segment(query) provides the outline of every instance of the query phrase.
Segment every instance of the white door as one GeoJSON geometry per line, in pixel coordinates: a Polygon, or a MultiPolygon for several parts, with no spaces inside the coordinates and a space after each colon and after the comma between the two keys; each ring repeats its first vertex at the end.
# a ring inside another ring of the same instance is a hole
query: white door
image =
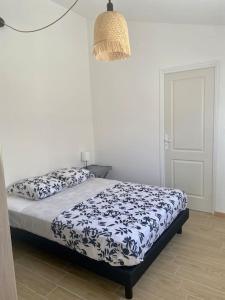
{"type": "Polygon", "coordinates": [[[213,152],[213,137],[215,85],[215,68],[206,68],[195,70],[172,73],[165,75],[165,109],[164,113],[165,117],[165,182],[167,186],[184,190],[188,194],[189,206],[191,209],[209,212],[212,212],[212,194],[213,152]]]}
{"type": "Polygon", "coordinates": [[[13,260],[11,242],[8,214],[7,206],[6,191],[4,179],[4,175],[1,158],[1,152],[0,155],[0,300],[17,300],[17,295],[15,277],[13,260]]]}

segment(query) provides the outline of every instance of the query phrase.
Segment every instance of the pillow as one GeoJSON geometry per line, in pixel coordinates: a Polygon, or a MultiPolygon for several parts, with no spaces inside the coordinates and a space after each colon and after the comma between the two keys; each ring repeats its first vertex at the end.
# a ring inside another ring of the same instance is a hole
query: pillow
{"type": "Polygon", "coordinates": [[[89,170],[81,168],[81,169],[73,167],[71,168],[66,168],[57,170],[52,172],[53,173],[47,174],[50,176],[58,179],[63,181],[66,185],[68,187],[72,187],[84,182],[88,180],[90,178],[95,176],[89,171],[89,170]]]}
{"type": "Polygon", "coordinates": [[[9,186],[7,190],[9,194],[23,197],[24,198],[34,200],[39,200],[44,199],[57,193],[63,190],[65,186],[66,186],[64,182],[56,178],[52,178],[47,175],[43,175],[45,176],[40,176],[21,180],[9,186]]]}

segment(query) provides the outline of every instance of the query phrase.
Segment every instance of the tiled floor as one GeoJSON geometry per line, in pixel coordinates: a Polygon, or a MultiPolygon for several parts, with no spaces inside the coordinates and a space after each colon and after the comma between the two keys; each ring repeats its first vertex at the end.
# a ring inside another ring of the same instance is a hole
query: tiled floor
{"type": "MultiPolygon", "coordinates": [[[[209,300],[225,300],[225,219],[202,213],[195,212],[191,212],[190,221],[184,226],[183,235],[177,235],[173,239],[138,283],[134,289],[134,300],[198,300],[202,299],[209,300]]],[[[13,245],[15,262],[16,275],[18,288],[19,300],[88,300],[114,300],[123,299],[124,291],[121,286],[97,276],[90,272],[69,263],[55,256],[37,249],[30,244],[20,241],[14,241],[13,245]]]]}

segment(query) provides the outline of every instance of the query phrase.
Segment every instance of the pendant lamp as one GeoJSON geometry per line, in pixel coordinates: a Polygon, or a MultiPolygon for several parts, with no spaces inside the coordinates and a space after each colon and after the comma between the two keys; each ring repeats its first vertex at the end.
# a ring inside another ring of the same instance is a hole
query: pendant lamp
{"type": "Polygon", "coordinates": [[[94,42],[93,53],[96,59],[100,61],[111,61],[125,59],[131,57],[131,50],[130,46],[128,28],[127,23],[123,15],[113,10],[113,3],[109,0],[107,7],[107,11],[99,15],[96,20],[94,30],[94,42]]]}

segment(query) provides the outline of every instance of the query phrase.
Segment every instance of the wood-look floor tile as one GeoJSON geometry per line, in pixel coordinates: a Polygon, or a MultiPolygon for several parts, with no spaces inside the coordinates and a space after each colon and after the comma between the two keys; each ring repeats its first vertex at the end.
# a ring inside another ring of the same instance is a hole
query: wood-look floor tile
{"type": "Polygon", "coordinates": [[[24,256],[24,249],[20,249],[19,247],[17,248],[18,247],[13,247],[13,257],[14,261],[15,261],[23,256],[24,256]]]}
{"type": "Polygon", "coordinates": [[[27,255],[40,259],[40,260],[60,269],[68,272],[73,264],[64,258],[60,257],[53,253],[45,251],[41,249],[33,249],[30,251],[28,251],[27,255]]]}
{"type": "Polygon", "coordinates": [[[17,288],[18,300],[46,300],[46,298],[39,295],[25,286],[21,284],[17,283],[17,288]]]}
{"type": "Polygon", "coordinates": [[[190,295],[191,295],[201,298],[205,300],[224,300],[225,298],[225,294],[217,290],[211,288],[206,285],[202,285],[194,281],[188,280],[182,280],[182,288],[190,293],[190,295]]]}
{"type": "Polygon", "coordinates": [[[181,283],[181,279],[173,275],[174,276],[170,276],[167,274],[162,272],[162,274],[159,269],[158,272],[150,272],[139,281],[137,285],[140,289],[147,291],[149,295],[152,294],[157,297],[169,300],[186,300],[186,297],[187,293],[185,293],[180,289],[181,283]]]}
{"type": "Polygon", "coordinates": [[[135,286],[133,292],[134,296],[133,294],[133,300],[164,300],[163,298],[156,296],[151,293],[150,295],[149,292],[144,289],[140,289],[139,287],[135,286]]]}
{"type": "Polygon", "coordinates": [[[211,263],[209,259],[207,262],[199,260],[200,259],[193,259],[192,257],[188,257],[184,255],[179,255],[175,258],[174,263],[178,265],[182,268],[188,267],[197,268],[197,271],[203,274],[206,274],[211,277],[216,276],[224,277],[225,275],[225,262],[220,264],[212,263],[211,263]]]}
{"type": "Polygon", "coordinates": [[[204,300],[204,299],[199,297],[188,295],[186,300],[204,300]]]}
{"type": "Polygon", "coordinates": [[[180,266],[180,267],[176,275],[181,277],[183,279],[192,280],[198,283],[218,290],[224,293],[225,293],[225,275],[224,271],[219,268],[217,269],[208,265],[206,265],[200,262],[194,261],[192,263],[188,262],[189,263],[183,262],[184,265],[180,266]]]}
{"type": "Polygon", "coordinates": [[[181,235],[176,241],[176,243],[183,245],[192,245],[198,248],[205,249],[219,249],[221,248],[224,241],[221,235],[218,235],[216,239],[216,233],[214,236],[214,231],[211,231],[207,232],[207,235],[203,233],[197,233],[195,230],[194,233],[186,231],[184,233],[184,239],[181,235]],[[199,248],[197,247],[198,245],[199,247],[199,248]],[[210,234],[211,232],[211,236],[210,234]]]}
{"type": "Polygon", "coordinates": [[[19,240],[12,240],[12,245],[14,261],[20,258],[26,254],[30,246],[29,243],[24,242],[19,240]]]}
{"type": "Polygon", "coordinates": [[[97,282],[94,280],[85,280],[76,275],[72,274],[68,274],[68,275],[63,278],[63,279],[58,285],[74,294],[79,296],[82,298],[89,300],[116,300],[120,299],[123,294],[121,293],[120,289],[118,290],[114,290],[113,287],[113,283],[110,291],[107,286],[106,288],[104,285],[104,278],[102,278],[101,282],[97,282]]]}
{"type": "Polygon", "coordinates": [[[177,272],[179,267],[179,265],[175,263],[174,264],[174,260],[168,260],[164,258],[158,257],[156,260],[146,272],[148,273],[146,274],[152,274],[150,273],[156,272],[160,269],[161,272],[167,272],[168,274],[172,274],[177,272]]]}
{"type": "Polygon", "coordinates": [[[80,278],[78,279],[82,279],[85,281],[90,281],[91,283],[103,288],[105,290],[113,291],[117,290],[122,286],[110,280],[104,278],[96,274],[93,277],[93,272],[87,270],[79,266],[73,267],[72,266],[70,270],[69,274],[70,273],[78,277],[80,278]]]}
{"type": "Polygon", "coordinates": [[[49,281],[47,279],[36,274],[30,270],[21,265],[17,263],[15,263],[15,268],[16,278],[17,282],[18,282],[26,286],[38,294],[42,296],[45,296],[53,290],[56,286],[56,285],[49,281]]]}
{"type": "Polygon", "coordinates": [[[59,282],[66,274],[66,272],[61,269],[57,267],[55,267],[41,260],[28,255],[25,255],[17,260],[17,264],[18,263],[33,272],[34,275],[32,276],[38,275],[42,276],[42,277],[47,279],[52,282],[55,283],[59,282]]]}
{"type": "Polygon", "coordinates": [[[78,296],[75,295],[69,292],[62,288],[58,287],[50,293],[47,297],[48,300],[84,300],[78,296]]]}
{"type": "MultiPolygon", "coordinates": [[[[185,224],[183,234],[175,236],[152,265],[146,272],[134,288],[134,300],[225,300],[225,219],[219,218],[208,214],[190,211],[190,220],[185,224]]],[[[19,300],[120,300],[124,299],[124,287],[103,278],[51,253],[39,249],[26,242],[15,240],[13,243],[13,249],[15,258],[16,272],[18,287],[19,300]]]]}

